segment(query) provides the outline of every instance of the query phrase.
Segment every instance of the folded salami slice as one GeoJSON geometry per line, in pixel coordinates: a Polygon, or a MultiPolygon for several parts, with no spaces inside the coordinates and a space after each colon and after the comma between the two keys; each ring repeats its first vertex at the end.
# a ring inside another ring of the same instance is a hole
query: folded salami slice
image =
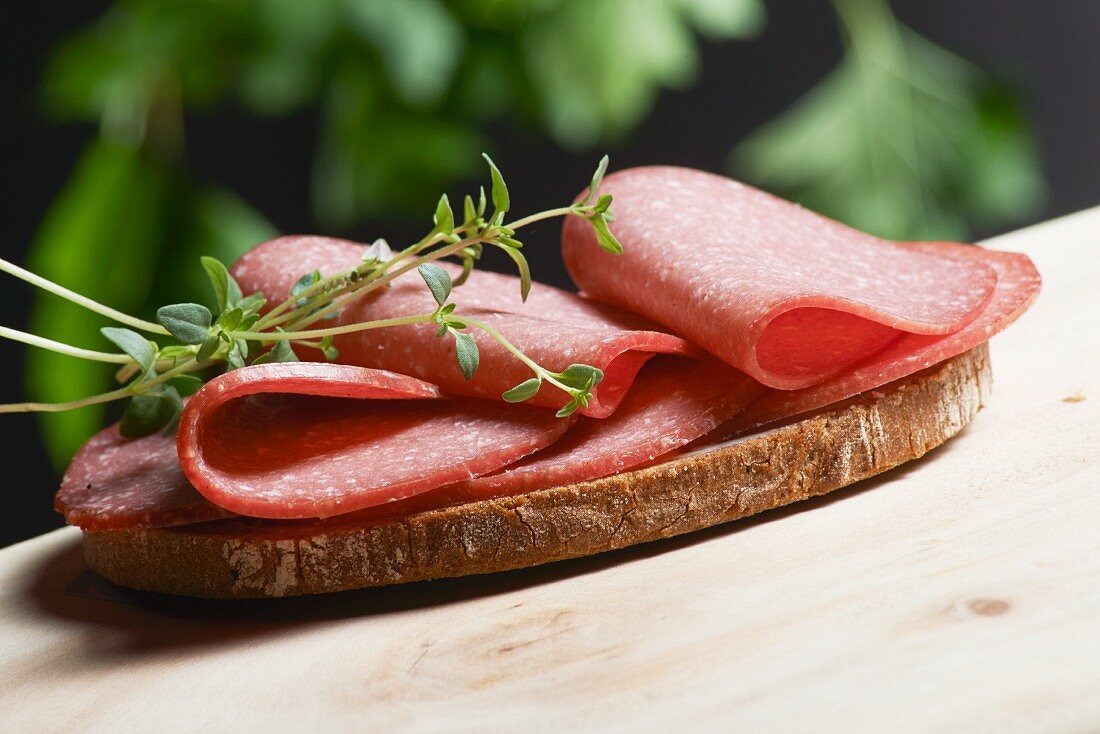
{"type": "Polygon", "coordinates": [[[974,320],[993,295],[998,276],[987,257],[960,258],[945,256],[939,249],[912,247],[875,238],[730,179],[698,171],[668,167],[646,167],[619,172],[605,179],[601,192],[614,194],[613,210],[617,218],[612,227],[626,250],[617,257],[594,246],[592,228],[582,221],[566,221],[563,233],[564,258],[573,278],[588,296],[635,311],[686,337],[770,387],[791,390],[818,384],[877,354],[905,335],[939,335],[955,333],[974,320]]]}
{"type": "Polygon", "coordinates": [[[262,523],[252,528],[256,533],[268,528],[280,533],[293,526],[318,533],[330,528],[364,525],[414,513],[489,498],[519,494],[545,488],[600,478],[643,466],[670,457],[681,448],[712,431],[768,390],[741,372],[715,359],[697,360],[659,355],[641,370],[632,388],[615,413],[604,419],[580,418],[559,441],[494,473],[446,486],[402,500],[319,521],[295,523],[262,523]]]}
{"type": "MultiPolygon", "coordinates": [[[[600,418],[610,414],[625,394],[639,368],[655,353],[700,354],[700,350],[682,339],[659,331],[643,318],[543,284],[533,284],[526,303],[521,302],[518,278],[476,270],[465,284],[455,289],[452,299],[461,313],[490,324],[532,359],[554,372],[578,362],[599,367],[606,375],[583,414],[600,418]]],[[[368,330],[336,339],[342,363],[396,371],[433,382],[450,394],[498,399],[503,392],[532,376],[529,369],[492,338],[477,330],[471,330],[480,350],[480,367],[472,380],[466,382],[457,366],[452,338],[440,338],[431,324],[368,330]]],[[[327,275],[356,265],[366,250],[365,246],[342,240],[317,237],[283,237],[254,247],[235,264],[232,271],[246,293],[261,290],[273,303],[287,297],[293,284],[304,274],[316,269],[327,275]]],[[[335,323],[374,320],[434,311],[436,305],[428,289],[414,272],[397,279],[393,286],[346,309],[335,323]]],[[[563,393],[545,384],[529,404],[557,408],[567,401],[563,393]]],[[[304,351],[300,355],[307,360],[320,357],[304,351]]],[[[456,276],[458,267],[448,266],[456,276]]]]}
{"type": "Polygon", "coordinates": [[[963,261],[977,261],[991,265],[999,276],[994,296],[975,320],[953,334],[939,336],[906,334],[869,359],[838,376],[821,384],[795,391],[771,391],[751,405],[719,431],[726,436],[735,435],[761,426],[822,408],[904,377],[971,349],[1007,327],[1026,311],[1040,293],[1041,278],[1030,259],[1020,254],[985,250],[976,246],[947,243],[928,242],[905,244],[914,251],[963,261]]]}
{"type": "Polygon", "coordinates": [[[188,480],[208,501],[229,512],[253,517],[278,519],[321,518],[395,501],[460,480],[492,472],[556,441],[571,424],[547,410],[472,399],[438,399],[437,387],[413,378],[379,370],[319,363],[297,363],[250,366],[214,378],[190,399],[181,417],[177,439],[179,461],[188,480]]]}

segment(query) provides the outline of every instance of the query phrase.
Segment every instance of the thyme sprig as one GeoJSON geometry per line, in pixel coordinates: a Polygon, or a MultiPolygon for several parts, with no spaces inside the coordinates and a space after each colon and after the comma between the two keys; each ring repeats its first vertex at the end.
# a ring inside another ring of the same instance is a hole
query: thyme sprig
{"type": "Polygon", "coordinates": [[[381,238],[369,246],[357,266],[328,276],[314,270],[296,281],[288,298],[270,307],[263,293],[244,294],[224,263],[212,257],[200,258],[216,298],[217,313],[198,303],[177,303],[158,308],[155,323],[129,316],[1,259],[0,270],[124,325],[101,328],[102,335],[120,351],[116,353],[83,349],[0,326],[0,337],[82,359],[118,364],[116,379],[123,387],[67,403],[23,403],[0,405],[0,413],[65,411],[99,403],[129,399],[119,429],[127,436],[148,435],[172,424],[182,409],[183,399],[215,374],[255,364],[299,361],[292,345],[318,351],[328,361],[339,358],[334,337],[374,329],[419,324],[437,324],[437,335],[454,339],[457,365],[466,380],[472,379],[479,365],[479,352],[472,330],[484,332],[531,370],[533,376],[502,394],[507,402],[522,402],[535,396],[545,383],[565,393],[569,401],[556,413],[561,418],[587,406],[604,373],[596,367],[576,363],[555,374],[531,359],[492,326],[459,313],[450,299],[453,289],[464,284],[488,246],[501,250],[516,264],[522,300],[526,301],[531,287],[531,273],[516,231],[539,221],[575,215],[590,221],[600,247],[617,255],[623,249],[609,228],[611,195],[596,196],[609,159],[601,159],[584,200],[505,222],[512,200],[501,172],[487,155],[491,190],[463,198],[462,219],[457,219],[446,193],[438,200],[431,229],[422,239],[395,253],[381,238]],[[438,305],[433,311],[371,321],[324,326],[349,305],[416,269],[438,305]],[[445,258],[456,258],[463,269],[456,279],[436,262],[445,258]],[[172,338],[176,342],[162,345],[145,335],[172,338]]]}

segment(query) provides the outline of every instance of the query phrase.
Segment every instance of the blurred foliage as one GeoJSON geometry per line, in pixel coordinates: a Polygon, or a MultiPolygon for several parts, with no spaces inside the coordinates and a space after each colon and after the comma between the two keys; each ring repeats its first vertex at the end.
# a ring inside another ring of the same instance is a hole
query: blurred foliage
{"type": "MultiPolygon", "coordinates": [[[[560,145],[578,149],[624,135],[647,114],[661,88],[689,84],[698,65],[696,30],[714,39],[746,37],[758,31],[765,17],[760,0],[377,0],[118,0],[103,17],[56,49],[43,85],[48,106],[61,119],[92,121],[99,131],[40,227],[29,265],[44,276],[122,310],[149,313],[152,306],[204,293],[196,257],[206,253],[231,262],[250,245],[274,235],[273,227],[233,193],[191,180],[186,164],[185,112],[232,104],[262,118],[318,110],[319,130],[312,185],[314,211],[325,228],[347,228],[369,215],[429,211],[441,189],[479,169],[481,150],[493,150],[483,131],[493,121],[512,118],[547,131],[560,145]],[[144,303],[155,292],[157,304],[144,303]]],[[[38,351],[28,356],[28,389],[33,400],[62,401],[102,391],[110,379],[109,368],[38,351]]],[[[99,320],[50,296],[41,296],[33,309],[32,328],[43,336],[97,349],[99,320]]],[[[62,468],[79,444],[103,422],[102,408],[45,416],[47,442],[56,465],[62,468]]]]}
{"type": "Polygon", "coordinates": [[[898,23],[883,0],[834,0],[847,51],[839,66],[787,112],[742,142],[733,152],[732,167],[749,179],[817,211],[881,236],[903,239],[966,239],[971,224],[987,225],[1024,217],[1040,204],[1046,191],[1032,137],[1010,90],[972,64],[935,45],[898,23]]]}

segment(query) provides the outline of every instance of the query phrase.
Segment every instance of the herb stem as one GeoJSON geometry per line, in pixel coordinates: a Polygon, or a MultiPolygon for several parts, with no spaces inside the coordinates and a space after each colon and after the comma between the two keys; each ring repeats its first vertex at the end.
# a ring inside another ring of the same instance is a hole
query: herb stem
{"type": "Polygon", "coordinates": [[[0,337],[80,359],[117,364],[132,364],[133,360],[125,354],[110,353],[80,348],[6,327],[0,326],[0,337]]]}
{"type": "MultiPolygon", "coordinates": [[[[423,256],[417,257],[395,271],[375,280],[349,285],[341,296],[324,307],[295,322],[294,326],[299,328],[312,324],[330,314],[338,311],[353,301],[376,289],[384,286],[397,278],[427,262],[432,262],[457,253],[466,247],[485,240],[480,234],[456,242],[423,256]]],[[[285,323],[283,318],[274,323],[265,324],[264,327],[285,323]]]]}
{"type": "Polygon", "coordinates": [[[0,404],[0,414],[31,412],[62,412],[143,394],[151,387],[160,384],[186,372],[201,369],[215,363],[216,359],[199,362],[192,359],[184,362],[152,379],[133,385],[72,401],[57,403],[39,403],[31,402],[7,404],[0,404]]]}
{"type": "Polygon", "coordinates": [[[120,388],[115,390],[68,402],[54,403],[39,403],[31,402],[7,404],[0,404],[0,414],[11,413],[36,412],[63,412],[101,403],[110,402],[114,400],[131,397],[134,393],[127,388],[120,388]]]}
{"type": "Polygon", "coordinates": [[[540,221],[570,215],[582,215],[584,207],[572,205],[565,207],[561,207],[533,214],[504,225],[513,230],[517,230],[521,228],[540,221]]]}
{"type": "Polygon", "coordinates": [[[496,329],[481,321],[462,315],[455,317],[468,325],[483,331],[503,346],[510,353],[534,372],[537,377],[550,383],[572,396],[579,392],[575,389],[562,383],[553,377],[552,373],[531,359],[513,344],[496,329]]]}
{"type": "Polygon", "coordinates": [[[5,272],[28,283],[101,315],[128,326],[148,332],[163,335],[169,335],[168,330],[158,324],[137,318],[116,310],[72,291],[20,267],[4,259],[0,259],[0,271],[5,272]]]}
{"type": "Polygon", "coordinates": [[[236,339],[271,341],[295,341],[336,336],[365,330],[433,322],[434,312],[403,317],[363,322],[358,322],[342,326],[321,329],[301,331],[279,331],[265,332],[245,331],[241,332],[235,331],[225,332],[229,336],[236,339]]]}

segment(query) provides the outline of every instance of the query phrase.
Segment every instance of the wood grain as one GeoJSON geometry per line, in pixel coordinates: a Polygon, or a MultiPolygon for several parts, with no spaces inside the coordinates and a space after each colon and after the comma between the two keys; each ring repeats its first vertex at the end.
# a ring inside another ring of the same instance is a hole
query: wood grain
{"type": "Polygon", "coordinates": [[[898,732],[980,731],[1093,732],[1100,730],[1100,451],[1100,209],[1013,234],[992,244],[1032,254],[1045,278],[1044,292],[1033,310],[991,344],[997,389],[987,406],[960,435],[923,459],[846,490],[715,529],[596,556],[513,572],[296,599],[234,603],[190,601],[118,589],[84,570],[78,530],[64,530],[0,551],[0,729],[7,731],[337,731],[562,731],[688,730],[898,732]]]}

